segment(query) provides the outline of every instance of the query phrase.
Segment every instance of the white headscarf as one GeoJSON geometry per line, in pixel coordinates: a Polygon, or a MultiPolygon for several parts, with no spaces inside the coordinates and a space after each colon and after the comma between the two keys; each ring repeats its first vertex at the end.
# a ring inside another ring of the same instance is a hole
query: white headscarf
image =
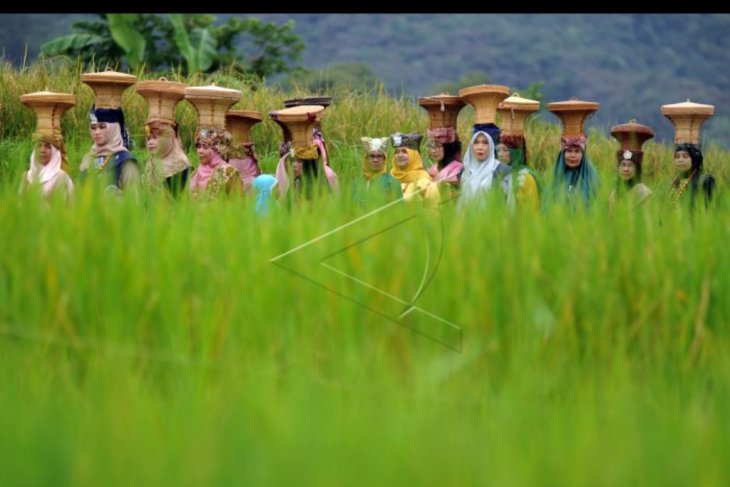
{"type": "Polygon", "coordinates": [[[477,131],[472,137],[467,150],[463,161],[464,169],[461,180],[461,192],[459,204],[460,207],[464,204],[473,200],[482,193],[486,193],[491,188],[494,174],[500,163],[495,154],[495,145],[489,134],[483,131],[477,131]],[[472,147],[478,135],[481,134],[487,137],[490,149],[486,160],[479,161],[472,153],[472,147]]]}
{"type": "Polygon", "coordinates": [[[30,157],[30,167],[26,174],[26,179],[28,183],[41,183],[44,194],[51,190],[50,182],[61,172],[62,157],[61,153],[55,146],[51,145],[52,149],[52,153],[50,161],[45,166],[36,161],[36,152],[34,149],[30,157]]]}

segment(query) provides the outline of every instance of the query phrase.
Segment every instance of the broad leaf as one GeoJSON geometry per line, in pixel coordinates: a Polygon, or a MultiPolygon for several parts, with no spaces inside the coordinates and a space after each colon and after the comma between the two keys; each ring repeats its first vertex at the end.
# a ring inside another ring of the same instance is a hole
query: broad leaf
{"type": "Polygon", "coordinates": [[[128,61],[133,70],[138,69],[144,58],[146,44],[146,40],[144,36],[134,28],[133,24],[138,18],[140,14],[108,14],[107,17],[111,35],[114,40],[125,52],[128,61]]]}
{"type": "Polygon", "coordinates": [[[102,42],[103,38],[99,36],[91,34],[71,34],[51,40],[41,45],[41,53],[48,55],[69,54],[84,50],[102,42]]]}

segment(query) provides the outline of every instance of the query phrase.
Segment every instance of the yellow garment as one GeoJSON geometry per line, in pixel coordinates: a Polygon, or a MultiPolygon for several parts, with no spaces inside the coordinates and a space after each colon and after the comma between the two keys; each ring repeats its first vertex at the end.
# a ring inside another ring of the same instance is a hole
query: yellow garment
{"type": "Polygon", "coordinates": [[[294,150],[296,158],[303,160],[308,160],[317,159],[319,155],[317,149],[317,144],[305,144],[303,145],[295,145],[294,150]]]}
{"type": "Polygon", "coordinates": [[[538,210],[540,203],[538,187],[534,176],[525,169],[524,180],[520,181],[524,175],[518,175],[518,179],[521,183],[519,185],[515,195],[518,207],[524,207],[538,210]]]}
{"type": "Polygon", "coordinates": [[[395,162],[395,156],[392,162],[393,166],[390,174],[400,181],[403,195],[405,201],[409,201],[415,197],[419,197],[425,199],[429,204],[436,205],[440,202],[440,195],[437,184],[432,182],[432,178],[424,168],[420,154],[415,150],[408,148],[408,164],[405,169],[401,169],[395,162]]]}

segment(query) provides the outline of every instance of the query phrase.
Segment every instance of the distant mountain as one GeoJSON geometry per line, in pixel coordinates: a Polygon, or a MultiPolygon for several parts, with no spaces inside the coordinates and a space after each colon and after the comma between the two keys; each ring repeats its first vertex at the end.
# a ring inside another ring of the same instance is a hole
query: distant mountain
{"type": "MultiPolygon", "coordinates": [[[[481,71],[489,74],[488,82],[524,88],[537,81],[544,81],[543,91],[550,102],[572,97],[601,102],[601,108],[589,125],[607,130],[610,125],[634,118],[655,128],[661,140],[672,136],[671,124],[658,112],[661,104],[690,100],[716,105],[716,114],[706,125],[705,137],[730,147],[730,14],[292,14],[254,14],[258,18],[281,23],[291,18],[296,21],[296,30],[307,43],[302,62],[308,68],[321,68],[331,64],[360,63],[369,64],[390,90],[402,90],[413,96],[431,94],[428,89],[444,82],[455,81],[468,72],[481,71]]],[[[0,16],[0,45],[5,45],[5,55],[16,62],[22,61],[24,45],[27,39],[30,55],[35,54],[42,42],[68,32],[71,21],[81,15],[43,15],[13,14],[0,16]]],[[[549,113],[544,118],[558,120],[549,113]]]]}

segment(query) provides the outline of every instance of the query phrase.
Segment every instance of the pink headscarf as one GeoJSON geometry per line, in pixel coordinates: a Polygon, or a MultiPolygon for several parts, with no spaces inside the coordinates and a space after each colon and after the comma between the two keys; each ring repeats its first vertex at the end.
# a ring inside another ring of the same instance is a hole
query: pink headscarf
{"type": "Polygon", "coordinates": [[[190,189],[195,190],[201,188],[206,188],[211,177],[217,167],[225,162],[218,153],[217,151],[213,150],[213,155],[209,164],[200,164],[190,180],[190,189]]]}
{"type": "Polygon", "coordinates": [[[49,163],[44,166],[36,161],[36,150],[33,151],[30,158],[30,167],[26,174],[26,179],[28,183],[39,183],[42,187],[43,194],[47,194],[52,188],[52,181],[59,173],[63,172],[61,167],[62,159],[62,154],[56,147],[52,145],[52,155],[49,163]]]}

